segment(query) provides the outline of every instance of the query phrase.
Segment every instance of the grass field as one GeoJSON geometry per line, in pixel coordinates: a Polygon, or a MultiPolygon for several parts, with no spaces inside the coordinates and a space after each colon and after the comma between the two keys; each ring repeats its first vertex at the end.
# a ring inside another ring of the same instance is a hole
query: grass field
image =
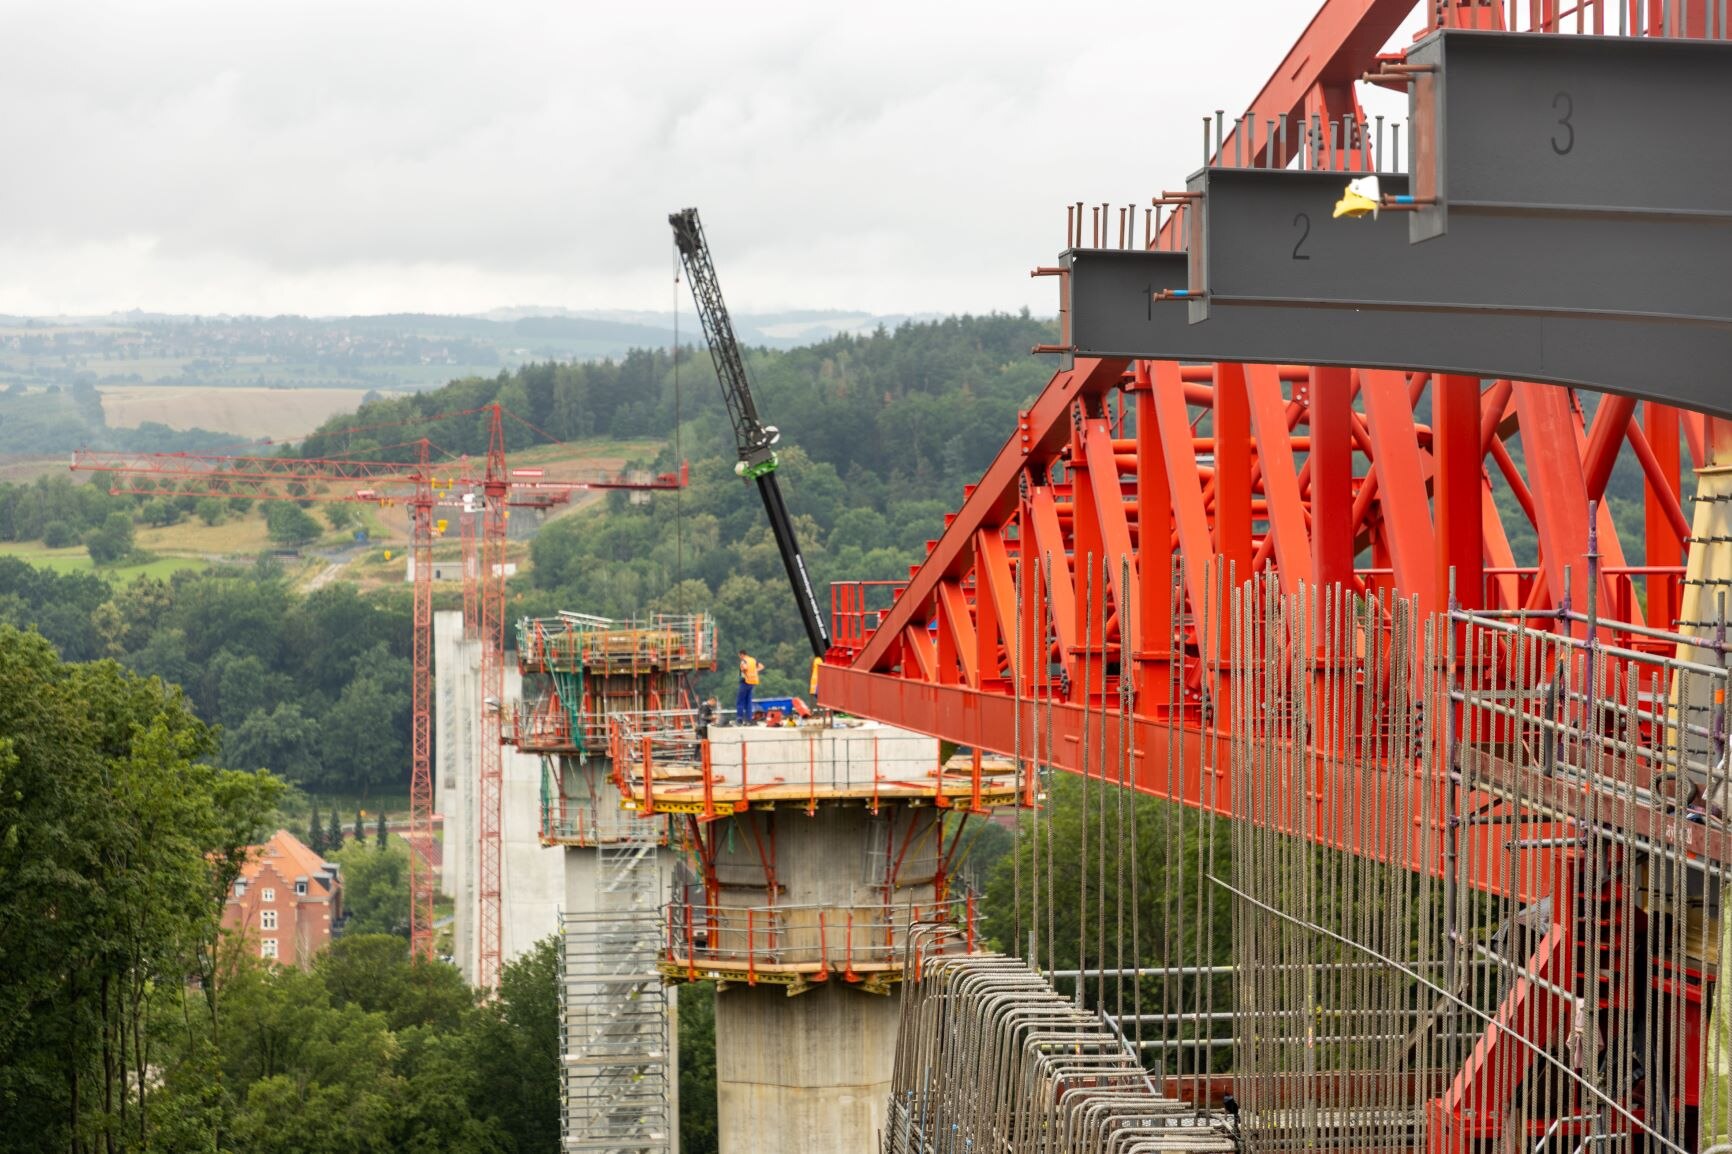
{"type": "Polygon", "coordinates": [[[158,557],[136,564],[96,567],[83,545],[50,550],[39,542],[0,542],[0,556],[16,556],[33,565],[60,573],[83,572],[97,572],[118,581],[127,581],[144,576],[165,578],[181,570],[202,570],[209,567],[209,562],[198,558],[173,556],[158,557]]]}
{"type": "Polygon", "coordinates": [[[331,416],[356,410],[366,390],[350,388],[275,388],[165,385],[157,386],[99,386],[107,425],[119,428],[134,428],[146,422],[157,422],[173,428],[202,428],[246,438],[269,437],[278,441],[299,439],[331,416]]]}
{"type": "Polygon", "coordinates": [[[138,527],[135,537],[138,548],[161,555],[186,556],[206,558],[256,554],[273,548],[263,517],[256,510],[243,517],[208,526],[194,518],[175,525],[158,528],[138,527]]]}
{"type": "Polygon", "coordinates": [[[89,474],[74,474],[68,469],[70,454],[57,454],[50,456],[23,454],[0,454],[0,483],[27,483],[42,475],[63,475],[77,481],[87,478],[89,474]]]}

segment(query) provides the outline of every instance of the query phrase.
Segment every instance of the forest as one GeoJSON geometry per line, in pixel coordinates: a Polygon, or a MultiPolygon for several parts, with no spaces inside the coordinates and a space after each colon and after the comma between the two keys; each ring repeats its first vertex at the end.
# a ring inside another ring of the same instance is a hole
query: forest
{"type": "Polygon", "coordinates": [[[235,1150],[305,1154],[416,1149],[505,1154],[556,1147],[557,949],[552,939],[504,970],[499,998],[483,1004],[449,965],[410,961],[402,937],[356,932],[344,936],[307,971],[268,965],[220,929],[223,906],[246,851],[271,825],[284,784],[269,772],[220,768],[215,736],[179,688],[109,661],[63,662],[43,637],[0,624],[0,1119],[0,1151],[235,1150]]]}

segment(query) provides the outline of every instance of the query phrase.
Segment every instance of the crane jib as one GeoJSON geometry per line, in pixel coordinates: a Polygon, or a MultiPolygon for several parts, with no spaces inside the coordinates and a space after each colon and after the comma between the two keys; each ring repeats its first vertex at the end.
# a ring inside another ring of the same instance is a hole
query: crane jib
{"type": "Polygon", "coordinates": [[[776,479],[774,453],[770,450],[780,434],[761,419],[752,396],[739,346],[695,207],[670,214],[669,218],[734,431],[741,475],[756,481],[814,656],[823,657],[829,648],[828,631],[776,479]]]}

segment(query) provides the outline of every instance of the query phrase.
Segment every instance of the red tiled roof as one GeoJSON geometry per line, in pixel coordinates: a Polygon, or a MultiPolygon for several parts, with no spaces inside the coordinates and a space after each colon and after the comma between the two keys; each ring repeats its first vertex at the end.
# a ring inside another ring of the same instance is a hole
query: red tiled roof
{"type": "Polygon", "coordinates": [[[257,875],[262,866],[267,863],[271,864],[279,874],[290,880],[303,876],[310,879],[324,875],[326,863],[300,840],[287,830],[279,829],[265,844],[249,848],[247,860],[241,871],[241,876],[250,880],[257,875]]]}

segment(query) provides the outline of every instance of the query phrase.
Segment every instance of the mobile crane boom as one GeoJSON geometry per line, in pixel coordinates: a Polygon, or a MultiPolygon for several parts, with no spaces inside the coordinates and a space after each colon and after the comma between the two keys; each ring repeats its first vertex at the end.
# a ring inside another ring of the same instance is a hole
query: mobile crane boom
{"type": "Polygon", "coordinates": [[[686,208],[669,216],[734,430],[738,457],[735,474],[755,480],[815,658],[825,656],[831,640],[776,478],[778,460],[774,448],[781,436],[778,428],[763,422],[751,393],[740,349],[723,298],[696,208],[686,208]]]}

